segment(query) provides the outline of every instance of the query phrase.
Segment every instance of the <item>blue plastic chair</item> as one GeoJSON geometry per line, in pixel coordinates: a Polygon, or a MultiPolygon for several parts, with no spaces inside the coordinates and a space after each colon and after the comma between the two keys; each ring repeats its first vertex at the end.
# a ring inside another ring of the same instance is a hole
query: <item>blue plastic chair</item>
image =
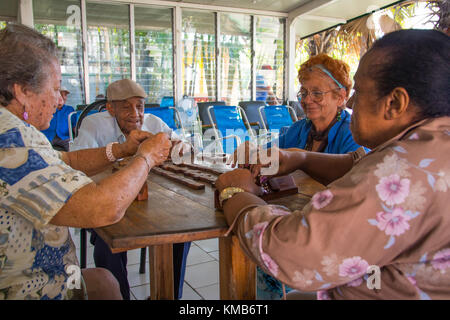
{"type": "Polygon", "coordinates": [[[145,108],[144,114],[145,113],[149,113],[154,115],[158,117],[166,123],[172,130],[176,130],[181,129],[184,138],[185,132],[178,112],[175,107],[165,106],[167,107],[163,107],[145,108]],[[178,122],[179,126],[177,124],[178,122]]]}
{"type": "MultiPolygon", "coordinates": [[[[227,104],[223,101],[213,101],[209,102],[198,102],[197,104],[199,112],[199,117],[202,124],[208,126],[208,125],[212,125],[208,112],[208,108],[211,106],[218,105],[225,105],[227,104]]],[[[212,118],[215,124],[215,118],[212,114],[212,118]]]]}
{"type": "Polygon", "coordinates": [[[215,133],[216,139],[220,144],[224,153],[229,154],[233,153],[239,144],[249,140],[258,144],[261,137],[267,137],[271,133],[257,136],[251,127],[245,112],[241,107],[235,106],[223,106],[217,105],[208,107],[208,115],[213,126],[215,133]],[[234,139],[233,143],[227,142],[225,144],[221,141],[232,138],[234,139]],[[214,122],[212,116],[212,112],[214,112],[216,122],[214,122]]]}
{"type": "Polygon", "coordinates": [[[239,104],[240,107],[243,108],[249,121],[252,125],[252,128],[256,130],[263,129],[264,127],[263,122],[260,117],[259,108],[266,105],[266,103],[262,101],[240,101],[239,104]],[[253,124],[257,123],[257,125],[253,124]]]}
{"type": "Polygon", "coordinates": [[[298,119],[294,109],[292,107],[284,105],[269,105],[267,106],[260,106],[259,111],[262,124],[263,123],[266,130],[275,131],[279,131],[283,127],[290,126],[294,122],[289,111],[290,109],[296,122],[298,119]],[[265,118],[267,122],[267,127],[264,121],[262,110],[264,110],[265,118]]]}
{"type": "Polygon", "coordinates": [[[173,107],[174,105],[174,98],[170,96],[164,96],[161,101],[160,106],[161,107],[173,107]]]}
{"type": "Polygon", "coordinates": [[[216,133],[216,138],[220,143],[224,153],[228,154],[233,153],[237,146],[238,145],[243,142],[249,140],[249,135],[253,135],[249,127],[245,125],[242,115],[244,116],[247,124],[249,124],[244,111],[240,107],[234,106],[224,106],[216,105],[208,107],[208,115],[216,133]],[[221,141],[233,138],[234,140],[232,144],[227,142],[224,143],[221,141]],[[212,116],[211,110],[213,110],[215,118],[215,123],[212,116]]]}

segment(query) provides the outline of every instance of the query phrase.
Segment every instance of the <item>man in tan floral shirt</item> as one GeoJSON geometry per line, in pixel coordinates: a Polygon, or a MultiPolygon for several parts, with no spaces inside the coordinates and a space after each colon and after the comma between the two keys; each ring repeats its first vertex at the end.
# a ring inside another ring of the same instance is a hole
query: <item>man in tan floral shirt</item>
{"type": "MultiPolygon", "coordinates": [[[[450,185],[450,109],[448,104],[450,92],[450,43],[448,35],[432,30],[402,30],[387,35],[378,41],[362,59],[355,77],[355,92],[349,104],[353,106],[352,133],[356,142],[373,150],[369,154],[355,161],[351,155],[336,155],[280,150],[280,175],[301,169],[325,184],[329,184],[327,189],[316,194],[302,211],[291,212],[284,207],[269,205],[255,195],[258,191],[249,170],[237,169],[221,176],[216,185],[221,192],[230,187],[239,187],[245,192],[238,192],[223,203],[226,219],[239,237],[244,252],[266,271],[291,287],[304,291],[317,292],[318,299],[449,299],[450,293],[450,217],[448,213],[450,185]],[[380,282],[378,288],[369,285],[371,281],[370,266],[380,267],[380,282]]],[[[260,166],[254,166],[253,176],[260,166]]]]}

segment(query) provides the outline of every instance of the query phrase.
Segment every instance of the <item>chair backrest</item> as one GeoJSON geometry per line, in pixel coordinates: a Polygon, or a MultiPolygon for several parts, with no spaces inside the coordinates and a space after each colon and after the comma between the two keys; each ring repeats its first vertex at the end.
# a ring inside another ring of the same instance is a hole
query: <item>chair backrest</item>
{"type": "MultiPolygon", "coordinates": [[[[76,125],[73,131],[73,138],[77,137],[79,129],[84,118],[89,115],[101,111],[105,110],[106,106],[106,99],[102,99],[104,100],[99,100],[92,103],[87,106],[82,110],[80,111],[76,111],[77,121],[76,120],[76,125]]],[[[69,118],[69,124],[70,122],[71,118],[70,120],[69,118]]],[[[69,117],[71,116],[70,114],[69,117]]]]}
{"type": "Polygon", "coordinates": [[[164,96],[161,100],[160,106],[162,107],[173,106],[174,106],[174,101],[173,97],[169,96],[164,96]]]}
{"type": "Polygon", "coordinates": [[[296,114],[298,119],[302,119],[306,116],[304,111],[299,101],[288,101],[288,105],[292,107],[294,110],[296,114]]]}
{"type": "MultiPolygon", "coordinates": [[[[209,118],[208,114],[208,110],[207,112],[209,106],[218,105],[223,105],[227,104],[223,101],[212,101],[210,102],[199,102],[197,103],[199,114],[200,120],[202,123],[202,125],[212,125],[209,118]]],[[[213,113],[212,117],[214,122],[215,122],[215,116],[213,113]]]]}
{"type": "MultiPolygon", "coordinates": [[[[249,131],[249,127],[248,120],[246,117],[245,111],[241,108],[236,106],[232,106],[214,105],[210,109],[211,118],[214,113],[216,122],[215,124],[222,137],[226,137],[230,135],[236,135],[240,138],[241,142],[248,141],[251,135],[253,135],[249,131]],[[245,123],[245,122],[247,122],[247,127],[245,123]]],[[[235,139],[226,139],[222,144],[224,153],[232,153],[237,147],[235,139]],[[233,140],[232,144],[230,140],[233,140]]]]}
{"type": "Polygon", "coordinates": [[[177,130],[178,128],[177,124],[176,123],[176,112],[174,107],[170,107],[166,106],[167,107],[161,107],[147,108],[145,109],[145,113],[149,113],[154,115],[158,117],[162,120],[173,130],[177,130]]]}
{"type": "MultiPolygon", "coordinates": [[[[239,101],[239,106],[244,109],[245,112],[249,122],[253,124],[254,123],[258,123],[258,128],[256,128],[253,126],[251,126],[255,129],[259,129],[264,128],[264,126],[262,122],[260,117],[259,108],[266,105],[267,104],[263,101],[241,101],[240,103],[239,101]]],[[[265,120],[265,116],[263,116],[264,118],[264,122],[265,120]]]]}
{"type": "Polygon", "coordinates": [[[294,111],[292,107],[284,106],[286,105],[270,105],[260,108],[265,111],[261,113],[261,118],[263,113],[264,113],[266,117],[267,129],[272,130],[279,130],[283,127],[290,126],[293,122],[292,116],[289,111],[290,108],[294,114],[295,121],[298,121],[294,111]]]}

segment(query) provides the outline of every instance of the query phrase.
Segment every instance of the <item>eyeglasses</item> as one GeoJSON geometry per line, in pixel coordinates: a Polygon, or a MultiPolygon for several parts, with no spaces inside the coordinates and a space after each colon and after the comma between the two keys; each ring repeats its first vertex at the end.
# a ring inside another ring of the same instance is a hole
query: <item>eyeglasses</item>
{"type": "Polygon", "coordinates": [[[323,100],[324,94],[335,90],[340,88],[335,88],[328,91],[317,91],[315,90],[310,92],[306,90],[302,90],[297,94],[297,98],[299,102],[302,100],[306,99],[306,98],[309,94],[311,98],[314,102],[320,102],[323,100]]]}

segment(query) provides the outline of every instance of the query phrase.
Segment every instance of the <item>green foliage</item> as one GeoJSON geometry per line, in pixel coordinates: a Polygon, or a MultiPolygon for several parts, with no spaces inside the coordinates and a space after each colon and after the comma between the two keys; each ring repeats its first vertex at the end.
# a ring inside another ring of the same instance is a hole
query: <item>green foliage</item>
{"type": "Polygon", "coordinates": [[[403,5],[394,6],[387,9],[387,11],[391,13],[393,16],[395,21],[400,24],[401,27],[404,28],[408,20],[414,17],[416,13],[417,3],[418,2],[414,2],[409,4],[403,5]]]}
{"type": "MultiPolygon", "coordinates": [[[[335,30],[337,31],[335,36],[324,41],[329,41],[329,44],[320,43],[325,39],[324,34],[326,31],[302,40],[298,41],[296,47],[296,61],[295,65],[298,71],[298,69],[302,63],[309,59],[311,52],[316,50],[310,46],[319,45],[323,48],[327,48],[330,44],[332,49],[326,53],[335,58],[345,61],[351,67],[351,74],[355,74],[361,55],[365,53],[372,42],[366,40],[369,38],[368,32],[371,31],[366,28],[366,24],[364,20],[358,28],[353,28],[350,35],[339,31],[345,26],[338,26],[335,30]],[[311,41],[314,36],[316,41],[311,41]]],[[[385,9],[381,13],[393,18],[394,22],[402,28],[406,27],[411,20],[418,14],[417,10],[419,3],[424,1],[417,0],[415,1],[408,1],[385,9]]],[[[379,32],[374,34],[381,37],[382,33],[379,32]]],[[[437,2],[435,1],[426,1],[429,4],[437,2]]],[[[365,16],[359,20],[367,19],[365,16]]]]}

